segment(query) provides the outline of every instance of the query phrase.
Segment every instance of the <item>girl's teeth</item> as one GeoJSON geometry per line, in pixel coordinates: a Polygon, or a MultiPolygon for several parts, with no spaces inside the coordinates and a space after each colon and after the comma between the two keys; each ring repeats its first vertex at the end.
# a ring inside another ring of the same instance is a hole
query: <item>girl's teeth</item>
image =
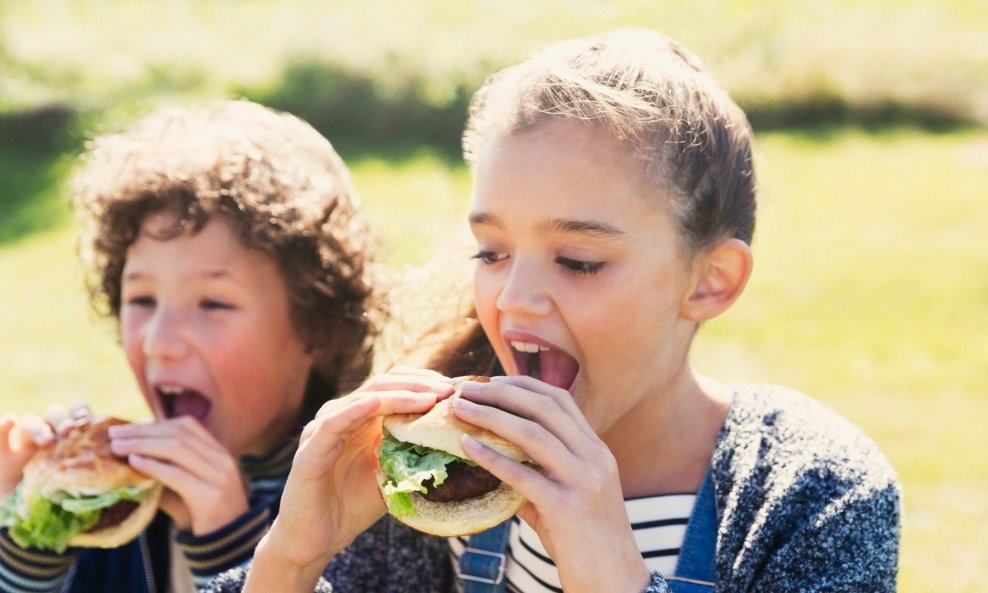
{"type": "Polygon", "coordinates": [[[549,351],[548,347],[536,344],[517,341],[511,341],[510,344],[514,349],[521,352],[532,353],[543,351],[549,351]]]}
{"type": "Polygon", "coordinates": [[[173,386],[162,386],[158,388],[163,394],[170,395],[175,395],[179,394],[183,391],[183,387],[173,386]]]}

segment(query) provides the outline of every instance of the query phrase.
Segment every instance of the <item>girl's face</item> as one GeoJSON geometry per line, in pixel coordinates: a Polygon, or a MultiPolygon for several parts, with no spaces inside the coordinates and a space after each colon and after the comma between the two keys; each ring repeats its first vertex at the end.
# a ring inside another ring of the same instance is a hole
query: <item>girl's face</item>
{"type": "Polygon", "coordinates": [[[677,232],[665,206],[666,198],[646,179],[641,163],[634,158],[629,148],[605,131],[572,121],[556,121],[530,132],[507,135],[488,144],[475,164],[475,185],[469,220],[478,246],[475,276],[475,296],[479,319],[507,373],[531,375],[570,391],[597,434],[603,434],[665,392],[688,372],[687,353],[695,323],[680,316],[680,306],[692,290],[693,276],[679,249],[677,232]]]}
{"type": "Polygon", "coordinates": [[[157,419],[191,414],[235,455],[262,453],[291,429],[301,405],[312,360],[291,322],[289,300],[278,266],[269,258],[244,248],[224,218],[215,215],[199,233],[159,241],[146,233],[171,219],[166,215],[153,215],[143,224],[141,235],[128,249],[122,282],[121,330],[124,350],[146,400],[157,419]]]}

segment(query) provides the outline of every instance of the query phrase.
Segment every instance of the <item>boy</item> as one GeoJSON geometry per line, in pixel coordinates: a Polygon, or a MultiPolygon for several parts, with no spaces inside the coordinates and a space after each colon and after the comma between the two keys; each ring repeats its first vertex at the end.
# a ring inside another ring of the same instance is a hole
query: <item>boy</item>
{"type": "MultiPolygon", "coordinates": [[[[83,249],[94,305],[119,323],[121,345],[155,421],[114,427],[112,451],[166,486],[159,516],[136,541],[112,550],[71,549],[62,555],[18,547],[0,532],[0,587],[5,591],[188,592],[223,570],[246,561],[274,517],[301,428],[323,402],[358,385],[369,371],[379,303],[371,281],[369,234],[346,168],[327,140],[300,119],[245,101],[223,101],[199,107],[160,110],[121,133],[95,139],[73,184],[73,200],[84,224],[83,249]]],[[[0,497],[12,489],[34,445],[12,418],[0,424],[0,497]]]]}

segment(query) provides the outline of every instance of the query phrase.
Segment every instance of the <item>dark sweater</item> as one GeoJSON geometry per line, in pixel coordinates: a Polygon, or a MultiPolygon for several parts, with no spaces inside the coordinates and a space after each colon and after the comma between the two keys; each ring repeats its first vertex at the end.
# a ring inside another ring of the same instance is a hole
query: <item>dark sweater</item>
{"type": "MultiPolygon", "coordinates": [[[[712,460],[718,522],[716,591],[726,593],[890,592],[895,591],[899,536],[899,487],[896,474],[874,443],[851,424],[805,395],[773,386],[740,385],[718,439],[712,460]]],[[[419,535],[385,518],[330,562],[316,590],[325,593],[450,593],[453,589],[450,561],[442,540],[419,535]]],[[[241,590],[247,570],[243,567],[221,575],[206,591],[213,593],[232,593],[241,590]]],[[[670,590],[663,576],[654,572],[647,593],[665,593],[670,590]]]]}

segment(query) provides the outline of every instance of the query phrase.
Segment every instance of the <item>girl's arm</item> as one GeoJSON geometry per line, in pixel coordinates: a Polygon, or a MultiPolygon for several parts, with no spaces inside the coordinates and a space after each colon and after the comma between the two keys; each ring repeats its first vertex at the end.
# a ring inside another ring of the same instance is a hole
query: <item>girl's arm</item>
{"type": "Polygon", "coordinates": [[[521,447],[542,469],[538,470],[502,456],[469,438],[464,438],[463,449],[473,460],[525,496],[529,500],[519,514],[538,534],[557,567],[563,587],[568,593],[610,591],[626,593],[640,593],[650,586],[651,578],[636,544],[626,510],[616,461],[610,451],[589,425],[568,392],[529,377],[495,377],[491,383],[464,383],[461,397],[454,405],[455,414],[464,420],[493,432],[521,447]]]}
{"type": "Polygon", "coordinates": [[[327,564],[386,513],[386,508],[380,497],[375,474],[377,465],[375,449],[381,434],[380,418],[388,414],[425,412],[440,398],[450,395],[454,390],[450,380],[434,372],[397,369],[388,374],[376,377],[352,394],[326,403],[304,430],[282,498],[279,515],[259,546],[246,582],[245,591],[312,591],[327,564]]]}

